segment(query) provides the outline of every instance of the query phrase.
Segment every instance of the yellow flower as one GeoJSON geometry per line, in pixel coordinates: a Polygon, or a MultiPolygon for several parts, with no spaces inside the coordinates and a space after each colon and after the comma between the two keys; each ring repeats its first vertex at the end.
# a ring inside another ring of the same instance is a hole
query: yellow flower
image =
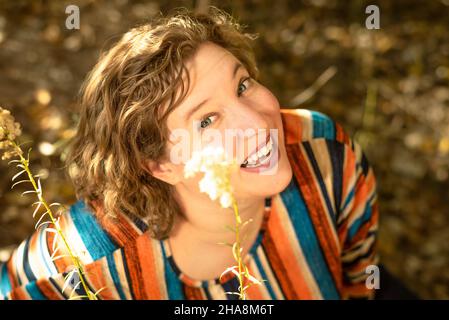
{"type": "Polygon", "coordinates": [[[11,115],[9,110],[4,109],[0,107],[0,140],[4,140],[5,138],[11,140],[15,140],[15,138],[21,135],[20,123],[15,122],[15,118],[11,115]]]}
{"type": "Polygon", "coordinates": [[[16,122],[13,116],[11,115],[9,110],[4,109],[0,107],[0,149],[6,150],[2,156],[2,160],[5,160],[23,153],[20,148],[14,148],[14,144],[13,142],[17,137],[21,135],[21,131],[20,124],[16,122]]]}

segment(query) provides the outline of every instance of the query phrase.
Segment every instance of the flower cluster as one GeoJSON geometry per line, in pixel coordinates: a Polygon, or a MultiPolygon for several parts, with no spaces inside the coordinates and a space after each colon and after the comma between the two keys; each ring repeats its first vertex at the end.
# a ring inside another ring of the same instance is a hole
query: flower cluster
{"type": "Polygon", "coordinates": [[[241,230],[245,225],[252,221],[252,219],[242,223],[237,204],[233,194],[233,189],[230,182],[230,175],[232,170],[236,168],[237,164],[236,160],[229,160],[226,156],[223,148],[207,147],[199,152],[194,152],[192,157],[186,164],[184,170],[184,174],[186,178],[191,177],[200,172],[205,174],[198,184],[201,192],[207,193],[212,200],[219,199],[221,207],[226,208],[233,207],[235,218],[235,227],[230,229],[235,232],[236,238],[235,244],[221,243],[231,246],[233,255],[237,265],[228,268],[220,275],[220,281],[226,273],[231,272],[237,276],[239,281],[239,292],[225,292],[228,294],[238,295],[239,299],[246,300],[246,290],[252,285],[256,284],[261,285],[264,280],[260,281],[251,275],[247,267],[243,262],[241,242],[240,236],[241,230]],[[245,279],[249,280],[249,284],[245,283],[245,279]]]}
{"type": "Polygon", "coordinates": [[[0,150],[6,150],[2,156],[2,160],[6,160],[23,153],[20,148],[14,148],[14,144],[13,142],[17,137],[21,135],[21,131],[20,124],[16,122],[13,116],[11,115],[9,110],[4,109],[0,107],[0,150]]]}
{"type": "Polygon", "coordinates": [[[207,193],[212,200],[219,199],[220,205],[224,208],[229,208],[232,204],[232,187],[229,182],[230,172],[236,164],[236,162],[227,158],[223,148],[206,147],[201,151],[195,151],[191,159],[186,164],[184,170],[186,178],[193,177],[196,173],[201,172],[205,174],[199,183],[200,192],[207,193]]]}
{"type": "Polygon", "coordinates": [[[29,148],[27,158],[23,158],[23,152],[20,146],[16,142],[16,138],[21,135],[20,124],[16,122],[10,112],[0,107],[0,148],[5,150],[1,160],[17,157],[20,159],[8,161],[11,163],[17,163],[17,167],[22,170],[12,178],[12,182],[25,174],[27,178],[13,184],[12,188],[21,183],[30,183],[32,186],[32,190],[24,191],[22,195],[31,193],[36,195],[38,201],[33,203],[36,207],[33,213],[33,218],[40,216],[35,227],[36,229],[45,228],[45,231],[55,234],[52,247],[53,253],[50,259],[54,261],[63,257],[69,256],[73,264],[72,269],[65,277],[65,283],[62,289],[62,293],[75,279],[76,283],[73,286],[69,299],[81,299],[86,298],[90,300],[98,300],[97,294],[105,288],[103,288],[94,293],[88,288],[85,278],[85,272],[79,256],[72,249],[59,224],[60,215],[63,211],[59,210],[55,214],[50,207],[63,205],[56,203],[48,204],[44,198],[39,175],[33,175],[29,166],[30,162],[29,160],[30,150],[29,148]],[[56,241],[60,238],[65,247],[67,254],[61,254],[56,241]],[[73,295],[78,287],[83,287],[85,295],[73,295]],[[45,209],[43,214],[41,208],[45,209]]]}

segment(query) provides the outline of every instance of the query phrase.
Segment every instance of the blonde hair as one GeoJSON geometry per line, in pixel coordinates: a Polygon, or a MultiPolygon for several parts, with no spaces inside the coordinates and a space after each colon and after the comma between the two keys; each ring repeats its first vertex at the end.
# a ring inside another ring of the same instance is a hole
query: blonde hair
{"type": "Polygon", "coordinates": [[[109,50],[103,54],[85,81],[80,92],[80,116],[76,134],[71,142],[66,161],[69,176],[73,183],[78,199],[83,199],[92,210],[92,201],[101,201],[106,214],[116,216],[117,212],[122,212],[129,216],[144,219],[149,223],[151,236],[158,239],[166,238],[172,227],[174,214],[181,213],[179,206],[175,200],[172,186],[152,176],[142,165],[144,159],[161,160],[165,156],[168,137],[166,119],[186,95],[190,81],[184,63],[194,55],[199,46],[206,41],[214,43],[231,52],[245,66],[252,77],[258,79],[258,72],[250,40],[254,40],[258,36],[242,32],[242,26],[226,13],[211,6],[207,14],[197,14],[186,9],[178,9],[166,17],[158,17],[148,23],[130,30],[109,50]],[[182,80],[182,74],[187,75],[187,86],[182,80]],[[178,88],[182,94],[176,100],[178,88]]]}

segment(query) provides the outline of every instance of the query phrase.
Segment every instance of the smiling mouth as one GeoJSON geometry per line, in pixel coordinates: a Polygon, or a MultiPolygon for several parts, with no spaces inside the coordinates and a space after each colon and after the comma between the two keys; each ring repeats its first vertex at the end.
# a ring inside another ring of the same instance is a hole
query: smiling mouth
{"type": "Polygon", "coordinates": [[[240,167],[245,168],[255,168],[263,165],[268,162],[272,154],[273,142],[270,135],[267,139],[266,143],[263,146],[259,146],[259,148],[246,158],[244,162],[242,163],[240,167]]]}

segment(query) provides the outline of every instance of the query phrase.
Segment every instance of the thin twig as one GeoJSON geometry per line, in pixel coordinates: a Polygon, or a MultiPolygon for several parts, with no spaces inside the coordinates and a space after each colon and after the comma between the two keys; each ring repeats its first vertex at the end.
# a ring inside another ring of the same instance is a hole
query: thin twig
{"type": "Polygon", "coordinates": [[[324,71],[315,81],[312,85],[305,90],[300,93],[292,99],[291,100],[291,104],[297,106],[302,104],[309,100],[317,93],[319,89],[325,85],[337,72],[337,68],[335,66],[331,66],[324,71]]]}

